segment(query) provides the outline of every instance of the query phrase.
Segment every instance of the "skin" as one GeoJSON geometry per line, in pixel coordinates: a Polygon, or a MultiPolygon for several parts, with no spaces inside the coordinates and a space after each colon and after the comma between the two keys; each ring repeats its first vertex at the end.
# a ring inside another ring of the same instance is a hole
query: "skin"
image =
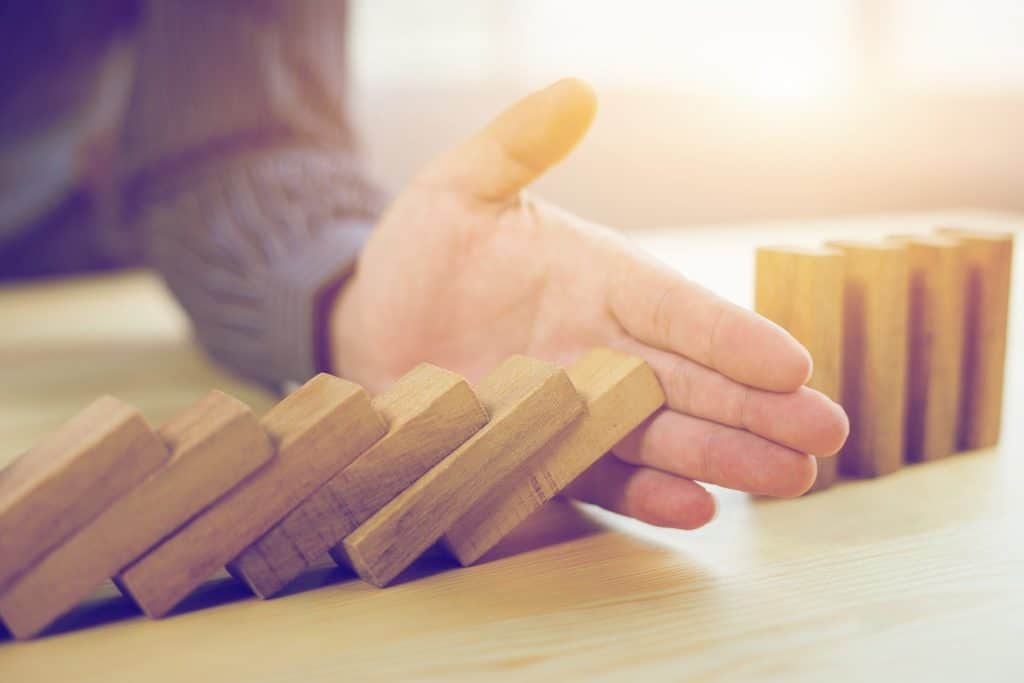
{"type": "Polygon", "coordinates": [[[332,305],[331,351],[336,371],[378,392],[420,361],[428,361],[477,379],[510,354],[523,353],[567,365],[589,348],[602,345],[639,355],[649,361],[667,393],[667,404],[572,485],[572,496],[653,524],[688,529],[701,527],[715,515],[715,501],[698,481],[782,498],[800,495],[812,485],[817,471],[813,455],[833,455],[848,435],[848,419],[839,405],[804,385],[812,370],[809,353],[779,326],[702,288],[638,250],[617,232],[582,220],[528,195],[526,186],[567,155],[584,135],[596,112],[596,96],[588,84],[569,78],[529,96],[509,108],[482,131],[440,156],[412,181],[385,212],[362,253],[355,272],[332,305]]]}

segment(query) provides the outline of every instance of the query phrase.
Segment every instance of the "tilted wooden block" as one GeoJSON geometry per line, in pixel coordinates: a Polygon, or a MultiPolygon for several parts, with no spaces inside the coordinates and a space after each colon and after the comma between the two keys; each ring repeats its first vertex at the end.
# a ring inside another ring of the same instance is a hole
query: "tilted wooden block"
{"type": "Polygon", "coordinates": [[[0,615],[15,636],[21,638],[34,635],[86,598],[96,586],[112,576],[268,461],[273,453],[255,417],[244,403],[215,390],[164,424],[157,432],[171,450],[171,458],[141,483],[116,501],[65,543],[59,546],[0,595],[0,615]]]}
{"type": "Polygon", "coordinates": [[[665,398],[657,378],[643,359],[606,349],[594,349],[568,368],[569,378],[586,405],[585,413],[556,436],[509,475],[499,481],[444,534],[444,543],[464,566],[475,562],[531,514],[569,485],[572,481],[623,438],[663,405],[665,398]]]}
{"type": "Polygon", "coordinates": [[[477,395],[491,417],[489,423],[349,535],[341,546],[332,550],[332,554],[339,562],[351,564],[361,577],[379,586],[387,584],[409,565],[487,492],[581,413],[583,404],[565,372],[552,364],[520,356],[512,356],[475,386],[477,395]]]}
{"type": "Polygon", "coordinates": [[[0,591],[55,547],[90,522],[114,501],[141,481],[168,458],[167,449],[138,411],[112,397],[101,397],[65,423],[60,428],[17,459],[0,475],[0,591]]]}
{"type": "Polygon", "coordinates": [[[387,431],[382,420],[373,409],[365,391],[358,385],[321,373],[272,408],[259,422],[270,438],[260,447],[270,450],[276,447],[276,457],[121,573],[117,582],[149,616],[162,617],[206,579],[240,553],[315,490],[387,431]]]}
{"type": "Polygon", "coordinates": [[[899,236],[889,237],[892,242],[904,245],[908,252],[909,280],[909,339],[907,408],[906,459],[912,462],[935,460],[953,454],[957,448],[957,427],[961,390],[961,367],[966,291],[965,249],[957,240],[933,236],[899,236]]]}
{"type": "Polygon", "coordinates": [[[231,562],[229,569],[235,576],[247,582],[257,595],[270,598],[318,560],[325,559],[330,549],[488,422],[487,413],[466,381],[456,374],[428,364],[422,364],[402,377],[386,391],[373,399],[373,406],[389,425],[388,433],[231,562]]]}
{"type": "Polygon", "coordinates": [[[965,449],[991,448],[998,443],[1001,427],[1014,234],[1010,233],[971,231],[944,227],[939,234],[957,239],[964,245],[967,268],[967,294],[959,433],[959,447],[965,449]]]}
{"type": "MultiPolygon", "coordinates": [[[[813,374],[807,384],[835,401],[841,401],[841,358],[843,315],[843,274],[844,260],[841,251],[827,248],[806,249],[791,247],[769,247],[756,250],[755,311],[785,328],[808,349],[813,359],[813,374]]],[[[838,475],[838,457],[818,458],[818,476],[811,491],[821,490],[833,484],[838,475]]]]}
{"type": "Polygon", "coordinates": [[[844,309],[841,393],[843,406],[850,418],[850,436],[840,454],[840,468],[843,473],[861,477],[874,477],[894,472],[902,466],[904,456],[906,403],[908,298],[909,291],[907,249],[899,245],[880,243],[843,241],[826,244],[844,253],[844,309]]]}

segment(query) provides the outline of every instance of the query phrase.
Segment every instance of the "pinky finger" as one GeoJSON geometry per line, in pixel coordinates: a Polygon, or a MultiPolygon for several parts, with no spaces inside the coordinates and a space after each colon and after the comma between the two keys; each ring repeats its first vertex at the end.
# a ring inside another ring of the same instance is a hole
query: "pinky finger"
{"type": "Polygon", "coordinates": [[[706,524],[714,518],[716,511],[715,499],[697,482],[646,467],[631,465],[610,454],[604,457],[575,481],[566,492],[569,496],[653,525],[683,529],[696,529],[706,524]]]}

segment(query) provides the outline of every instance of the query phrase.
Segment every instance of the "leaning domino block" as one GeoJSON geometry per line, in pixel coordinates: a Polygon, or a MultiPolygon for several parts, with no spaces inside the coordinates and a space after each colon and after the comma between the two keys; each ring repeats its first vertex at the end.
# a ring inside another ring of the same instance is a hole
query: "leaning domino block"
{"type": "Polygon", "coordinates": [[[892,244],[846,241],[838,241],[825,244],[844,253],[843,336],[843,370],[841,382],[842,404],[850,418],[850,435],[839,456],[841,472],[860,477],[875,477],[891,473],[901,468],[904,456],[906,403],[908,296],[908,268],[906,248],[892,244]]]}
{"type": "Polygon", "coordinates": [[[908,260],[910,284],[909,297],[909,341],[907,405],[906,458],[910,462],[930,461],[950,455],[957,450],[957,426],[961,392],[961,360],[963,352],[963,330],[966,295],[965,249],[959,242],[947,238],[932,236],[892,236],[888,241],[906,246],[908,260]]]}
{"type": "Polygon", "coordinates": [[[117,500],[69,540],[59,546],[0,595],[0,615],[15,637],[22,638],[34,635],[86,598],[96,586],[112,576],[266,462],[273,454],[266,444],[266,437],[246,404],[215,390],[159,428],[158,433],[171,450],[171,458],[136,487],[117,500]]]}
{"type": "Polygon", "coordinates": [[[580,414],[583,408],[582,402],[565,372],[551,364],[520,356],[513,356],[484,378],[476,387],[476,394],[492,418],[488,423],[442,461],[377,512],[331,551],[338,562],[348,563],[365,579],[379,586],[388,584],[431,545],[484,495],[580,414]]]}
{"type": "Polygon", "coordinates": [[[568,368],[568,377],[586,404],[585,413],[507,476],[500,480],[449,528],[444,536],[444,543],[464,566],[475,562],[530,515],[562,490],[620,440],[663,405],[665,398],[658,380],[646,362],[641,359],[607,349],[595,349],[568,368]]]}
{"type": "Polygon", "coordinates": [[[997,233],[945,228],[938,233],[957,240],[964,245],[967,268],[967,294],[964,349],[962,369],[962,386],[958,445],[965,450],[993,447],[999,440],[1001,423],[1014,235],[1010,233],[997,233]]]}
{"type": "Polygon", "coordinates": [[[467,382],[456,374],[428,364],[422,364],[402,377],[386,391],[373,400],[373,406],[389,425],[389,432],[294,510],[230,563],[230,572],[247,583],[257,595],[266,598],[274,595],[313,564],[326,557],[330,549],[487,423],[488,415],[467,382]]]}
{"type": "MultiPolygon", "coordinates": [[[[843,255],[839,250],[825,248],[807,249],[784,247],[758,248],[756,255],[755,310],[789,331],[812,355],[814,368],[808,386],[820,391],[836,402],[841,400],[841,353],[843,322],[843,255]]],[[[818,475],[812,490],[821,490],[831,485],[838,477],[838,457],[818,458],[818,475]]]]}
{"type": "Polygon", "coordinates": [[[270,438],[257,448],[270,450],[276,447],[277,454],[269,463],[122,572],[117,578],[119,586],[135,600],[148,616],[164,616],[202,582],[260,537],[328,479],[384,434],[386,425],[372,407],[364,389],[352,383],[323,374],[312,379],[274,407],[259,422],[270,438]]]}
{"type": "Polygon", "coordinates": [[[18,458],[0,477],[0,590],[4,590],[20,575],[40,560],[55,547],[90,522],[113,502],[141,481],[168,458],[167,449],[136,410],[111,397],[101,397],[69,420],[54,433],[18,458]]]}

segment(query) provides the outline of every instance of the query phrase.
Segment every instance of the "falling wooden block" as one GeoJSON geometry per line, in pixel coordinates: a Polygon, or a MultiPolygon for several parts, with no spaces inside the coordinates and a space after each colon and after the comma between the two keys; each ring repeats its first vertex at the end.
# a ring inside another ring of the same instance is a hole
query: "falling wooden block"
{"type": "Polygon", "coordinates": [[[585,403],[585,413],[520,465],[508,476],[500,480],[448,529],[444,536],[444,543],[464,566],[476,561],[529,516],[565,488],[585,470],[664,404],[665,398],[657,378],[643,359],[606,349],[594,349],[568,368],[568,377],[585,403]]]}
{"type": "Polygon", "coordinates": [[[168,451],[137,410],[111,397],[101,397],[12,463],[0,477],[0,591],[4,589],[51,550],[90,522],[113,502],[141,481],[167,459],[168,451]]]}
{"type": "Polygon", "coordinates": [[[965,333],[962,367],[962,388],[958,439],[959,447],[968,450],[992,447],[998,443],[1001,426],[1014,235],[1010,233],[971,231],[945,227],[938,232],[945,236],[955,238],[964,245],[967,268],[967,297],[964,329],[965,333]]]}
{"type": "MultiPolygon", "coordinates": [[[[785,328],[808,349],[813,359],[813,373],[807,384],[835,401],[841,401],[841,358],[843,315],[843,254],[838,250],[826,248],[809,249],[786,247],[769,247],[756,250],[755,311],[785,328]]],[[[817,458],[818,474],[812,491],[828,488],[838,477],[838,458],[834,457],[817,458]]]]}
{"type": "Polygon", "coordinates": [[[259,422],[270,438],[260,447],[269,450],[276,447],[276,457],[118,575],[118,583],[149,616],[162,617],[201,583],[252,543],[384,433],[385,425],[372,407],[364,390],[358,385],[321,373],[272,408],[259,422]]]}
{"type": "Polygon", "coordinates": [[[881,243],[842,241],[826,244],[844,253],[844,304],[841,401],[850,418],[850,435],[839,456],[841,471],[852,476],[875,477],[894,472],[903,465],[905,434],[908,321],[908,265],[906,248],[900,245],[881,243]]]}
{"type": "Polygon", "coordinates": [[[466,381],[459,375],[428,364],[422,364],[402,377],[385,392],[373,399],[373,406],[389,425],[388,433],[329,481],[230,563],[229,569],[233,575],[247,582],[256,594],[262,597],[273,596],[309,567],[326,557],[330,549],[487,423],[487,413],[466,381]]]}
{"type": "Polygon", "coordinates": [[[339,562],[348,563],[365,579],[379,586],[389,583],[431,545],[484,495],[581,413],[583,404],[565,372],[552,364],[520,356],[512,356],[484,378],[476,387],[476,394],[491,417],[489,423],[345,538],[343,545],[332,550],[332,554],[339,562]]]}
{"type": "Polygon", "coordinates": [[[163,425],[157,432],[172,452],[170,459],[141,483],[115,502],[65,543],[59,546],[0,595],[0,615],[15,636],[21,638],[33,636],[86,598],[98,585],[115,574],[268,461],[273,454],[266,436],[248,407],[244,403],[215,390],[163,425]]]}
{"type": "Polygon", "coordinates": [[[897,235],[888,239],[907,248],[909,275],[909,334],[906,441],[906,460],[914,462],[935,460],[953,454],[957,448],[957,427],[961,393],[961,367],[966,290],[965,248],[958,241],[942,237],[897,235]]]}

